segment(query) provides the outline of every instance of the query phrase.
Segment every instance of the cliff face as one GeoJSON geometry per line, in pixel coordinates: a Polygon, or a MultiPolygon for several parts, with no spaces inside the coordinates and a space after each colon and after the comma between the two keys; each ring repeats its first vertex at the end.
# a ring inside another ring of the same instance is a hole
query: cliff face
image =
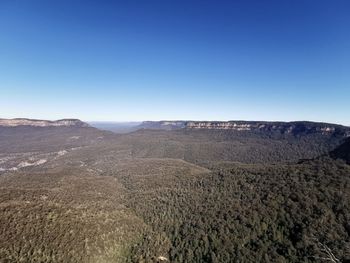
{"type": "Polygon", "coordinates": [[[337,125],[324,123],[304,122],[261,122],[230,121],[226,122],[187,122],[186,128],[197,129],[221,129],[225,130],[248,131],[260,131],[275,132],[296,134],[297,133],[314,133],[331,134],[337,132],[344,132],[344,134],[350,135],[350,128],[337,125]]]}
{"type": "Polygon", "coordinates": [[[19,119],[0,119],[0,126],[7,127],[27,126],[42,127],[90,127],[88,124],[77,119],[63,119],[54,121],[42,120],[27,119],[21,118],[17,118],[19,119]]]}
{"type": "Polygon", "coordinates": [[[182,129],[192,129],[215,130],[249,131],[258,132],[277,132],[283,134],[294,134],[294,135],[302,133],[318,133],[327,135],[338,134],[346,137],[350,136],[350,127],[347,127],[339,125],[326,123],[308,122],[282,122],[236,121],[163,121],[155,122],[144,122],[138,127],[146,129],[163,129],[167,130],[182,129]]]}

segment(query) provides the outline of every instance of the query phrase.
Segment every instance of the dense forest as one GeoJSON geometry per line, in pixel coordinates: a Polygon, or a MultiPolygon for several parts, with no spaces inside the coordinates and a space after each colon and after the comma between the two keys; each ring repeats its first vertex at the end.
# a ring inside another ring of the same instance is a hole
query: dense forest
{"type": "Polygon", "coordinates": [[[334,162],[329,157],[293,165],[241,165],[233,164],[217,165],[209,175],[198,177],[177,178],[172,181],[156,178],[162,182],[162,187],[154,187],[152,181],[145,181],[143,187],[133,188],[133,182],[127,182],[133,190],[130,199],[130,206],[153,228],[153,232],[146,235],[134,249],[130,262],[149,262],[154,254],[165,253],[171,262],[320,262],[322,258],[330,259],[330,255],[324,248],[328,248],[337,260],[333,262],[350,262],[350,167],[341,161],[334,162]]]}
{"type": "Polygon", "coordinates": [[[217,130],[141,130],[127,134],[115,134],[90,127],[40,127],[0,127],[0,262],[72,262],[76,263],[169,262],[350,262],[350,189],[349,140],[344,134],[311,132],[290,133],[217,130]]]}
{"type": "Polygon", "coordinates": [[[321,155],[326,154],[344,141],[344,135],[336,133],[328,134],[302,132],[294,134],[285,134],[278,131],[276,132],[233,131],[229,130],[205,130],[181,129],[172,131],[150,130],[142,130],[126,135],[121,138],[121,142],[132,147],[132,156],[136,158],[174,158],[183,159],[189,162],[208,167],[213,163],[225,161],[235,161],[254,164],[259,163],[269,163],[296,162],[300,159],[309,159],[321,155]]]}

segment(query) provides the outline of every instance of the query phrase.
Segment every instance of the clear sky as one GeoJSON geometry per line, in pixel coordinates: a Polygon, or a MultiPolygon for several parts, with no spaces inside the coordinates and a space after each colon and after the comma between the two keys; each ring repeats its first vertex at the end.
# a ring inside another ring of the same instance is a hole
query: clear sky
{"type": "Polygon", "coordinates": [[[309,120],[331,122],[350,125],[350,1],[296,0],[257,1],[179,0],[101,1],[51,0],[36,1],[0,0],[0,116],[5,118],[20,117],[53,119],[64,118],[78,118],[89,121],[96,120],[124,121],[174,119],[213,120],[309,120]]]}

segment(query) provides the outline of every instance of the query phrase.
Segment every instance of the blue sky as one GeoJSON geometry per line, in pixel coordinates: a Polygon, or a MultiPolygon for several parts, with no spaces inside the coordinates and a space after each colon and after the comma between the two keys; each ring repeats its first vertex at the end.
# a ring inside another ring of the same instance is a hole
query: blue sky
{"type": "Polygon", "coordinates": [[[301,0],[251,1],[191,1],[187,0],[131,1],[50,1],[0,0],[0,118],[21,117],[55,119],[71,117],[86,120],[128,121],[172,119],[217,120],[309,120],[331,122],[350,125],[350,2],[346,1],[301,0]]]}

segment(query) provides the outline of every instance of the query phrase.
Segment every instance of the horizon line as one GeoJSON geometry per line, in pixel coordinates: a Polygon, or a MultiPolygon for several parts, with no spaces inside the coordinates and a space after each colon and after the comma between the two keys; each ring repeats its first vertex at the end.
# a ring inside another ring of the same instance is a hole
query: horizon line
{"type": "Polygon", "coordinates": [[[22,117],[6,118],[0,117],[0,119],[9,119],[7,120],[16,119],[41,120],[46,121],[54,121],[74,119],[89,123],[140,123],[149,121],[150,122],[163,122],[161,121],[177,122],[182,121],[187,122],[191,121],[196,122],[230,122],[235,121],[240,122],[238,121],[249,122],[283,122],[287,123],[298,122],[310,122],[319,123],[332,124],[350,127],[350,123],[348,124],[343,123],[326,121],[314,120],[297,119],[289,120],[291,119],[285,120],[276,120],[267,119],[269,120],[249,119],[204,119],[206,120],[200,119],[155,119],[133,120],[86,120],[82,118],[70,117],[59,118],[55,119],[45,118],[36,118],[22,117]]]}

